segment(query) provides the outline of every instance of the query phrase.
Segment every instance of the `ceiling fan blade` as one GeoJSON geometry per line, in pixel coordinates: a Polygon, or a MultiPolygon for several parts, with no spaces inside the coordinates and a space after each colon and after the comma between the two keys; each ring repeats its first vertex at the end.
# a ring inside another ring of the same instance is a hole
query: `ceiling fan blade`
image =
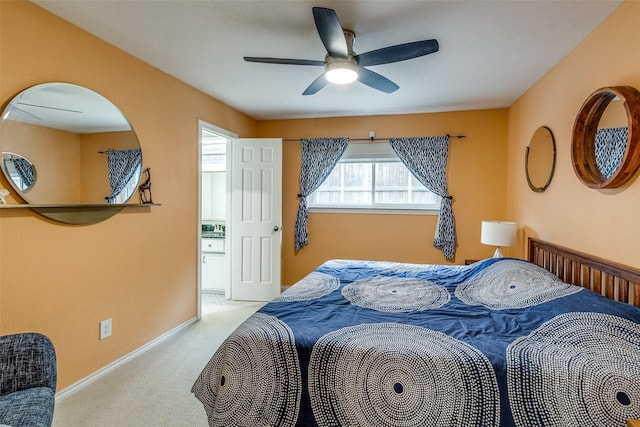
{"type": "Polygon", "coordinates": [[[327,83],[329,83],[324,74],[320,76],[306,88],[302,95],[311,95],[316,93],[323,88],[329,84],[327,83]]]}
{"type": "Polygon", "coordinates": [[[387,93],[391,93],[399,89],[399,86],[390,80],[383,76],[370,70],[360,67],[358,69],[358,80],[362,83],[373,88],[381,91],[387,93]]]}
{"type": "Polygon", "coordinates": [[[439,51],[439,43],[434,39],[426,40],[391,46],[371,51],[354,56],[360,66],[370,66],[390,63],[402,61],[422,56],[439,51]]]}
{"type": "Polygon", "coordinates": [[[312,9],[316,27],[320,37],[326,49],[330,56],[346,59],[349,52],[342,27],[334,10],[326,8],[314,7],[312,9]]]}
{"type": "Polygon", "coordinates": [[[265,63],[274,64],[295,65],[318,66],[325,66],[325,61],[310,60],[296,59],[276,58],[254,57],[244,57],[244,60],[248,62],[265,63]]]}

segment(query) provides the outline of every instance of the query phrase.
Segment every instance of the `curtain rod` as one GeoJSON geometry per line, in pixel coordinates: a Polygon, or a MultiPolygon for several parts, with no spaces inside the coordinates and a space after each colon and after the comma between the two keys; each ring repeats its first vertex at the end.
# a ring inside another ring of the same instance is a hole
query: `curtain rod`
{"type": "MultiPolygon", "coordinates": [[[[387,141],[391,138],[375,138],[371,137],[373,138],[349,138],[350,142],[358,141],[361,142],[368,142],[383,141],[387,141]]],[[[463,139],[466,138],[466,135],[450,135],[448,134],[444,136],[451,138],[463,139]]],[[[302,139],[306,139],[308,138],[300,138],[298,139],[283,139],[284,142],[298,142],[302,140],[302,139]]],[[[309,138],[308,139],[312,139],[313,138],[309,138]]]]}
{"type": "Polygon", "coordinates": [[[138,150],[136,149],[121,149],[123,150],[115,149],[106,149],[108,150],[101,151],[97,151],[98,154],[105,154],[112,151],[121,151],[138,150]]]}

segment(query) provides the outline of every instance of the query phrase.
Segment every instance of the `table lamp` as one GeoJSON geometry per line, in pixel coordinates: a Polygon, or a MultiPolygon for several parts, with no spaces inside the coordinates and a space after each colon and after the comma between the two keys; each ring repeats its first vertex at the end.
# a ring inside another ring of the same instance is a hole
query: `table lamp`
{"type": "Polygon", "coordinates": [[[501,246],[511,246],[514,241],[516,226],[516,222],[494,221],[482,221],[481,236],[481,243],[491,245],[498,246],[493,256],[495,258],[503,257],[504,256],[501,250],[501,246]]]}

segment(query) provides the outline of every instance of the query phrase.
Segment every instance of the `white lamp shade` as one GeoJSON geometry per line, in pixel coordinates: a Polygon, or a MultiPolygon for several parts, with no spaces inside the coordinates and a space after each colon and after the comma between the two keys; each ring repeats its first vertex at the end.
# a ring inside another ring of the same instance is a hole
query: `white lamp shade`
{"type": "Polygon", "coordinates": [[[481,243],[496,246],[511,246],[514,242],[516,227],[516,222],[494,221],[482,221],[481,238],[481,243]]]}

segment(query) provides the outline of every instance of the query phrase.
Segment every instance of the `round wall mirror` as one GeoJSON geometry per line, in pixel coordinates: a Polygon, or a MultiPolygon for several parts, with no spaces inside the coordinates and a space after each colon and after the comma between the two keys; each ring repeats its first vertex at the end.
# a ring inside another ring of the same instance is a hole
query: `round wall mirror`
{"type": "Polygon", "coordinates": [[[575,173],[584,184],[591,188],[602,189],[619,187],[631,179],[636,173],[640,164],[640,127],[640,94],[636,89],[627,86],[603,87],[592,93],[583,105],[574,123],[572,146],[572,161],[575,173]]]}
{"type": "Polygon", "coordinates": [[[29,204],[70,205],[111,205],[124,204],[136,193],[142,170],[142,154],[137,136],[123,114],[111,101],[89,89],[68,83],[46,83],[28,88],[13,98],[4,109],[0,123],[0,152],[3,160],[1,169],[6,179],[20,197],[29,204]],[[28,170],[27,163],[32,171],[31,178],[19,168],[28,170]]]}
{"type": "Polygon", "coordinates": [[[35,167],[28,159],[15,153],[7,152],[1,153],[2,161],[2,167],[13,186],[23,193],[29,191],[33,186],[37,178],[37,175],[35,167]]]}
{"type": "Polygon", "coordinates": [[[552,132],[548,127],[542,126],[535,131],[531,139],[529,146],[527,146],[525,156],[525,172],[528,185],[535,192],[542,192],[546,190],[550,184],[555,170],[556,148],[554,137],[552,132]]]}

